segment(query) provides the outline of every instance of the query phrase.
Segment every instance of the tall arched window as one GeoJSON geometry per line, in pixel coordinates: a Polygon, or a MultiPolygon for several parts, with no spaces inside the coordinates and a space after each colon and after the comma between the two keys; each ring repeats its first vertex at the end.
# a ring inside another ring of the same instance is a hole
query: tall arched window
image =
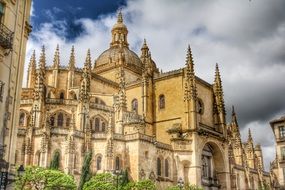
{"type": "Polygon", "coordinates": [[[197,110],[199,114],[203,114],[204,112],[204,105],[202,100],[200,99],[198,99],[197,106],[197,110]]]}
{"type": "Polygon", "coordinates": [[[95,132],[99,132],[100,128],[100,122],[99,118],[95,118],[95,132]]]}
{"type": "Polygon", "coordinates": [[[102,132],[105,132],[105,124],[106,126],[105,122],[102,122],[102,132]]]}
{"type": "Polygon", "coordinates": [[[159,158],[157,158],[157,175],[160,176],[161,176],[161,166],[162,168],[161,159],[159,158]]]}
{"type": "Polygon", "coordinates": [[[54,126],[55,122],[55,120],[54,116],[51,116],[50,119],[50,125],[53,126],[54,126]]]}
{"type": "Polygon", "coordinates": [[[63,127],[63,114],[61,113],[58,114],[57,122],[57,126],[61,127],[62,125],[63,127]]]}
{"type": "Polygon", "coordinates": [[[77,97],[75,93],[74,92],[73,99],[76,100],[77,100],[77,97]]]}
{"type": "Polygon", "coordinates": [[[132,102],[132,111],[136,112],[137,114],[138,110],[138,103],[137,99],[133,99],[132,102]]]}
{"type": "Polygon", "coordinates": [[[25,113],[21,113],[20,116],[19,121],[19,125],[22,126],[24,125],[25,117],[25,113]]]}
{"type": "Polygon", "coordinates": [[[60,99],[62,99],[63,101],[64,97],[64,92],[61,92],[60,95],[60,99]]]}
{"type": "Polygon", "coordinates": [[[120,158],[117,156],[115,159],[115,168],[116,170],[120,170],[120,158]]]}
{"type": "Polygon", "coordinates": [[[159,97],[159,109],[164,109],[165,107],[165,97],[162,93],[159,97]]]}
{"type": "Polygon", "coordinates": [[[169,177],[169,162],[167,158],[165,161],[165,177],[169,177]]]}
{"type": "Polygon", "coordinates": [[[102,158],[101,156],[98,156],[96,162],[96,168],[97,170],[101,170],[101,166],[102,158]]]}

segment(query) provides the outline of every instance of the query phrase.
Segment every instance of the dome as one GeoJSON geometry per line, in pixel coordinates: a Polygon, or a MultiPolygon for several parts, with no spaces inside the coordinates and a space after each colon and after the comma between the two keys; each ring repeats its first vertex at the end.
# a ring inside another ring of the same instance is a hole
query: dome
{"type": "Polygon", "coordinates": [[[134,65],[138,67],[142,67],[142,63],[140,59],[136,53],[132,51],[127,47],[123,47],[113,46],[115,47],[111,47],[102,53],[97,59],[95,65],[95,67],[100,67],[98,66],[104,65],[109,63],[118,62],[119,58],[121,54],[122,53],[124,57],[125,64],[130,65],[134,65]]]}

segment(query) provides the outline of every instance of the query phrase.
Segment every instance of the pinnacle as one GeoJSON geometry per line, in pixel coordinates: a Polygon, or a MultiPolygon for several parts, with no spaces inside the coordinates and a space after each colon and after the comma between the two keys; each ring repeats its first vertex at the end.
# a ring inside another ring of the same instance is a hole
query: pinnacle
{"type": "Polygon", "coordinates": [[[192,65],[191,67],[194,69],[193,66],[194,65],[192,53],[190,45],[188,45],[187,51],[186,62],[187,67],[188,66],[192,65]]]}
{"type": "Polygon", "coordinates": [[[117,22],[119,23],[123,23],[123,16],[121,11],[120,9],[117,17],[117,22]]]}
{"type": "Polygon", "coordinates": [[[69,68],[74,68],[75,66],[75,57],[74,50],[74,46],[72,46],[71,51],[69,62],[69,68]]]}

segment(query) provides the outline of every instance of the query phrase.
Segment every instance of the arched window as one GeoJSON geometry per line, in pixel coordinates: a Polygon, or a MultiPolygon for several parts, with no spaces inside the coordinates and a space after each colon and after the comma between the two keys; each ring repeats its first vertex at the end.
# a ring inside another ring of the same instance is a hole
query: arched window
{"type": "Polygon", "coordinates": [[[102,122],[102,132],[105,132],[105,124],[106,126],[105,122],[102,122]]]}
{"type": "Polygon", "coordinates": [[[159,109],[164,109],[165,107],[165,97],[162,93],[159,97],[159,109]]]}
{"type": "Polygon", "coordinates": [[[165,177],[169,177],[169,162],[167,158],[165,161],[165,177]]]}
{"type": "Polygon", "coordinates": [[[61,113],[58,114],[57,122],[57,126],[62,127],[63,125],[63,114],[61,113]]]}
{"type": "Polygon", "coordinates": [[[115,159],[115,168],[116,170],[120,170],[120,158],[117,156],[115,159]]]}
{"type": "Polygon", "coordinates": [[[74,92],[73,99],[76,100],[77,100],[77,97],[75,93],[74,92]]]}
{"type": "Polygon", "coordinates": [[[51,98],[51,92],[48,92],[47,98],[51,98]]]}
{"type": "Polygon", "coordinates": [[[101,164],[102,160],[101,156],[98,156],[96,162],[96,168],[97,170],[101,170],[101,164]]]}
{"type": "Polygon", "coordinates": [[[62,99],[63,101],[64,97],[64,92],[61,92],[60,95],[60,99],[62,99]]]}
{"type": "Polygon", "coordinates": [[[95,132],[99,132],[100,128],[100,122],[99,118],[95,118],[95,132]]]}
{"type": "Polygon", "coordinates": [[[138,110],[138,103],[137,99],[133,99],[132,102],[132,111],[136,112],[137,114],[138,110]]]}
{"type": "Polygon", "coordinates": [[[160,176],[161,176],[161,168],[162,164],[161,163],[161,159],[159,158],[157,158],[157,175],[160,176]]]}
{"type": "Polygon", "coordinates": [[[204,112],[204,105],[202,100],[200,99],[198,99],[197,106],[197,110],[199,114],[203,114],[204,112]]]}
{"type": "Polygon", "coordinates": [[[70,118],[68,118],[70,117],[66,118],[66,127],[69,127],[70,123],[70,118]]]}
{"type": "Polygon", "coordinates": [[[55,120],[54,116],[51,116],[50,119],[50,125],[53,126],[54,126],[55,122],[55,120]]]}
{"type": "Polygon", "coordinates": [[[19,125],[22,126],[24,125],[25,117],[25,113],[21,113],[20,116],[19,121],[19,125]]]}
{"type": "Polygon", "coordinates": [[[205,156],[203,156],[202,161],[202,177],[204,178],[208,178],[209,176],[208,172],[209,170],[208,162],[208,158],[205,156]]]}

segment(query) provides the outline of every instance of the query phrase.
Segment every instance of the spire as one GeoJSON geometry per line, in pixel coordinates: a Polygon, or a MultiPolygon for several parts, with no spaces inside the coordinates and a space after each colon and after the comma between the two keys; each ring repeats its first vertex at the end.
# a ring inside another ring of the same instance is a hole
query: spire
{"type": "Polygon", "coordinates": [[[36,67],[36,59],[35,50],[34,50],[30,59],[29,65],[28,68],[29,71],[34,71],[35,73],[36,67]]]}
{"type": "Polygon", "coordinates": [[[120,9],[117,17],[117,23],[123,23],[123,16],[121,11],[120,9]]]}
{"type": "Polygon", "coordinates": [[[53,63],[53,67],[54,69],[58,69],[60,64],[59,48],[59,47],[58,43],[55,51],[53,63]]]}
{"type": "Polygon", "coordinates": [[[188,47],[186,59],[186,69],[185,73],[186,77],[185,92],[185,99],[188,100],[192,99],[195,100],[197,99],[197,92],[195,79],[194,64],[193,58],[192,56],[192,52],[189,44],[188,47]]]}
{"type": "Polygon", "coordinates": [[[149,56],[149,50],[148,46],[146,42],[146,39],[144,39],[144,41],[143,45],[141,49],[142,55],[141,53],[141,58],[145,58],[149,56]]]}
{"type": "Polygon", "coordinates": [[[233,105],[232,106],[232,123],[236,125],[238,125],[237,118],[235,111],[235,109],[233,105]]]}
{"type": "Polygon", "coordinates": [[[92,67],[91,63],[92,65],[91,60],[91,56],[90,49],[88,49],[87,54],[85,61],[83,70],[86,69],[90,74],[91,72],[91,65],[92,67]]]}
{"type": "Polygon", "coordinates": [[[115,25],[113,26],[112,31],[112,42],[110,43],[111,47],[116,47],[121,46],[129,48],[128,47],[127,37],[128,31],[126,26],[123,22],[123,16],[121,10],[120,10],[117,17],[117,21],[115,25]]]}
{"type": "Polygon", "coordinates": [[[75,59],[74,46],[72,46],[71,51],[69,62],[69,65],[68,66],[70,70],[75,69],[75,59]]]}
{"type": "Polygon", "coordinates": [[[45,67],[46,63],[45,52],[45,48],[43,45],[42,49],[41,56],[40,54],[39,64],[37,72],[36,81],[34,91],[34,99],[37,100],[43,100],[45,97],[45,67]]]}
{"type": "Polygon", "coordinates": [[[87,54],[86,60],[85,61],[83,70],[82,74],[80,90],[80,101],[84,103],[87,103],[89,100],[90,87],[91,71],[91,62],[90,49],[88,49],[87,54]]]}
{"type": "Polygon", "coordinates": [[[223,113],[225,116],[226,111],[225,110],[224,100],[223,93],[222,83],[220,74],[219,70],[218,63],[216,63],[215,78],[213,88],[214,88],[214,92],[216,97],[216,101],[218,109],[219,114],[220,113],[223,113]]]}
{"type": "Polygon", "coordinates": [[[253,139],[251,133],[251,129],[249,127],[248,134],[248,143],[253,143],[253,139]]]}

